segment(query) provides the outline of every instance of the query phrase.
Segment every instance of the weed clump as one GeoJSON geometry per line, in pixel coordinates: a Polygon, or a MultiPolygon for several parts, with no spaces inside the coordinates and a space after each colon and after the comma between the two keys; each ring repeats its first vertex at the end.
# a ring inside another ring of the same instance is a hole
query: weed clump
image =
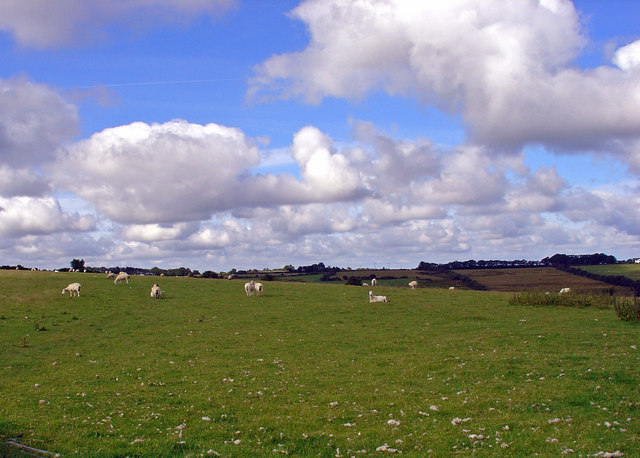
{"type": "Polygon", "coordinates": [[[566,294],[552,294],[537,292],[521,292],[513,295],[509,300],[509,304],[514,305],[543,306],[556,306],[580,308],[591,307],[606,309],[613,308],[620,299],[615,297],[606,295],[570,293],[566,294]]]}
{"type": "Polygon", "coordinates": [[[640,302],[636,296],[635,298],[631,299],[625,299],[617,301],[614,305],[614,309],[616,313],[618,318],[625,321],[633,321],[640,322],[640,302]]]}

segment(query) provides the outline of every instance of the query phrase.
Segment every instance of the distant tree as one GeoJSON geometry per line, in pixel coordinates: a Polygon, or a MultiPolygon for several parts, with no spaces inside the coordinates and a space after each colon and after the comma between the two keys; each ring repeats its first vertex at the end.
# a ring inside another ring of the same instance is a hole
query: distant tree
{"type": "Polygon", "coordinates": [[[156,276],[160,276],[162,274],[166,272],[157,267],[154,267],[150,269],[150,271],[151,273],[156,276]]]}
{"type": "Polygon", "coordinates": [[[288,272],[293,272],[295,271],[295,267],[294,269],[293,265],[289,264],[284,266],[283,269],[284,270],[288,272]]]}
{"type": "Polygon", "coordinates": [[[72,269],[77,270],[83,270],[84,268],[85,262],[84,260],[74,259],[70,262],[70,264],[72,269]]]}
{"type": "Polygon", "coordinates": [[[219,278],[219,275],[212,271],[208,270],[204,272],[203,271],[202,276],[204,278],[219,278]]]}
{"type": "Polygon", "coordinates": [[[418,264],[417,270],[425,271],[430,270],[435,270],[438,268],[438,264],[433,263],[429,263],[422,261],[418,264]]]}

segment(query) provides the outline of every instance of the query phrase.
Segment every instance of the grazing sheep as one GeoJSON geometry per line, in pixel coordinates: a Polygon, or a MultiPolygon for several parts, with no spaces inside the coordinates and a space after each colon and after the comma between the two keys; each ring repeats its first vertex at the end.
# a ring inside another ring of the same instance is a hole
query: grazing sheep
{"type": "Polygon", "coordinates": [[[75,294],[78,298],[80,294],[81,284],[79,283],[72,283],[65,287],[62,291],[63,296],[66,292],[70,292],[70,297],[73,297],[75,292],[75,294]]]}
{"type": "Polygon", "coordinates": [[[264,287],[262,283],[256,282],[255,285],[255,289],[256,293],[258,296],[262,296],[264,289],[264,287]]]}
{"type": "Polygon", "coordinates": [[[453,286],[449,287],[449,290],[455,290],[455,288],[456,287],[453,286]]]}
{"type": "Polygon", "coordinates": [[[559,292],[559,294],[564,294],[569,293],[571,292],[571,288],[565,287],[566,288],[562,288],[559,292]]]}
{"type": "Polygon", "coordinates": [[[129,282],[129,274],[123,271],[124,272],[120,272],[116,277],[114,281],[114,284],[116,284],[123,281],[123,280],[126,281],[127,285],[129,282]]]}
{"type": "Polygon", "coordinates": [[[255,291],[255,281],[252,280],[251,282],[245,283],[244,287],[247,295],[248,296],[254,295],[255,291]]]}
{"type": "Polygon", "coordinates": [[[229,274],[231,275],[228,275],[227,279],[230,280],[232,280],[235,276],[233,274],[229,274]]]}
{"type": "Polygon", "coordinates": [[[366,282],[363,282],[361,286],[368,286],[370,285],[366,282]]]}
{"type": "Polygon", "coordinates": [[[155,299],[159,299],[161,297],[162,293],[162,292],[158,284],[154,284],[151,289],[151,297],[155,299]]]}
{"type": "Polygon", "coordinates": [[[409,282],[408,286],[412,289],[415,289],[416,288],[418,284],[416,280],[409,282]]]}
{"type": "Polygon", "coordinates": [[[375,302],[388,302],[387,297],[385,296],[375,295],[374,296],[372,291],[369,291],[369,301],[370,303],[375,302]]]}
{"type": "Polygon", "coordinates": [[[371,281],[371,286],[373,287],[377,286],[377,279],[375,278],[374,277],[371,281]]]}
{"type": "Polygon", "coordinates": [[[115,274],[113,272],[109,271],[108,270],[106,278],[109,279],[107,278],[111,278],[115,277],[115,274]]]}

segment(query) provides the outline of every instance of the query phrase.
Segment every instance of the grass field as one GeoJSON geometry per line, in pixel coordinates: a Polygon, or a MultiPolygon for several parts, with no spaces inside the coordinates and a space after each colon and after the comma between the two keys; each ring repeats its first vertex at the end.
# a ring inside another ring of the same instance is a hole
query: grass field
{"type": "Polygon", "coordinates": [[[351,456],[384,454],[396,450],[406,455],[555,456],[572,451],[579,455],[618,451],[637,457],[640,437],[640,325],[617,320],[613,310],[510,306],[508,293],[380,286],[375,293],[388,295],[390,303],[367,303],[367,289],[338,284],[265,282],[265,297],[246,297],[242,281],[184,278],[132,277],[130,285],[115,285],[101,275],[0,270],[0,432],[3,442],[15,437],[20,443],[69,456],[257,456],[285,454],[303,456],[351,456]],[[74,280],[83,284],[80,299],[61,295],[61,289],[74,280]],[[157,281],[166,293],[160,301],[149,298],[150,286],[157,281]]]}
{"type": "Polygon", "coordinates": [[[637,281],[640,280],[640,264],[616,264],[612,265],[581,266],[580,268],[599,275],[614,276],[624,276],[637,281]]]}

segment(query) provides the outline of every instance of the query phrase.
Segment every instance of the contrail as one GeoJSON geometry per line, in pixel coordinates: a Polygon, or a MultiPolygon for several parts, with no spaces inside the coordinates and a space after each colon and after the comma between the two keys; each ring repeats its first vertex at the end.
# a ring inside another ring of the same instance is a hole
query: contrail
{"type": "Polygon", "coordinates": [[[99,84],[88,86],[84,86],[78,87],[81,89],[87,89],[103,87],[119,87],[134,86],[157,85],[182,84],[203,83],[221,81],[228,80],[232,78],[218,78],[216,79],[188,80],[166,81],[138,82],[116,83],[103,84],[99,84]]]}

